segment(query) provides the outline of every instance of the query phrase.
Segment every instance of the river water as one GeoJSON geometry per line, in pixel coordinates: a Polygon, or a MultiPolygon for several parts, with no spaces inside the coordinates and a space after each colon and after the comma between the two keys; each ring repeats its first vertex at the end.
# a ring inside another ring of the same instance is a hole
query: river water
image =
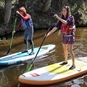
{"type": "MultiPolygon", "coordinates": [[[[30,60],[21,64],[13,65],[5,67],[1,66],[0,67],[0,87],[87,87],[87,75],[84,75],[77,78],[75,78],[65,82],[53,84],[45,86],[36,86],[21,84],[18,82],[18,79],[19,75],[25,72],[29,66],[32,60],[30,60]]],[[[63,61],[64,59],[63,51],[61,41],[61,34],[59,37],[57,32],[54,33],[45,39],[44,43],[42,44],[44,45],[51,44],[55,44],[56,46],[56,47],[53,51],[48,54],[45,54],[47,55],[40,57],[42,58],[36,58],[35,63],[34,61],[34,66],[31,68],[34,69],[39,68],[44,66],[58,62],[63,61]]],[[[86,57],[87,55],[87,29],[85,28],[77,28],[76,32],[76,36],[74,37],[76,37],[73,50],[74,50],[75,58],[82,57],[86,57]]],[[[12,50],[11,48],[10,54],[21,51],[25,50],[24,49],[23,38],[23,34],[21,33],[22,34],[17,34],[14,36],[12,50]]],[[[39,30],[41,31],[36,31],[34,34],[34,45],[35,47],[39,47],[43,39],[44,35],[46,32],[46,30],[39,30]]],[[[10,39],[6,40],[5,39],[1,41],[0,42],[0,57],[4,56],[4,55],[7,51],[9,49],[10,39]]]]}

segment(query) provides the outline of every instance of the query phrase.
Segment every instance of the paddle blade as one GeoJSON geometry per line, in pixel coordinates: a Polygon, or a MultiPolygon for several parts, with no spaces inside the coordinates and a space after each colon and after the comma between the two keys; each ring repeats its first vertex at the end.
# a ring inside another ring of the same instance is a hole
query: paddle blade
{"type": "Polygon", "coordinates": [[[32,63],[29,68],[28,68],[26,72],[29,72],[31,69],[33,65],[32,63]]]}
{"type": "Polygon", "coordinates": [[[9,53],[11,49],[9,47],[9,49],[6,54],[7,55],[9,53]]]}

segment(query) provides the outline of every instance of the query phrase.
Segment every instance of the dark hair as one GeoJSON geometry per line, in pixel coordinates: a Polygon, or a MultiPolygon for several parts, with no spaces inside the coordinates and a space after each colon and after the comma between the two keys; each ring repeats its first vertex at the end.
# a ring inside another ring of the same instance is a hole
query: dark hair
{"type": "MultiPolygon", "coordinates": [[[[68,6],[67,6],[62,7],[65,8],[67,11],[66,19],[67,18],[71,15],[70,7],[68,6]]],[[[63,15],[62,14],[62,16],[63,16],[63,15]]]]}

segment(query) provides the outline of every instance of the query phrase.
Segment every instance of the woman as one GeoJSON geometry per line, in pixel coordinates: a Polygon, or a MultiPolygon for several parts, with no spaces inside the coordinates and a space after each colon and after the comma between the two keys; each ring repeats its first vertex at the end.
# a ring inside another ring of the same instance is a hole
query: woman
{"type": "Polygon", "coordinates": [[[57,24],[47,35],[48,36],[58,29],[61,28],[62,36],[62,44],[64,52],[65,59],[64,62],[63,62],[59,65],[64,65],[68,63],[67,58],[68,60],[68,51],[70,53],[72,60],[72,66],[69,68],[70,70],[75,68],[75,64],[73,50],[72,51],[75,38],[74,29],[75,28],[74,23],[74,17],[71,15],[69,6],[64,6],[62,9],[62,17],[60,17],[56,14],[53,16],[59,20],[59,22],[57,24]]]}
{"type": "Polygon", "coordinates": [[[31,52],[28,54],[31,55],[35,53],[33,52],[34,50],[33,38],[33,34],[34,32],[32,19],[30,15],[26,13],[26,9],[24,7],[20,7],[18,12],[17,10],[16,12],[20,17],[20,21],[14,32],[14,34],[16,30],[17,31],[20,27],[22,25],[25,31],[24,32],[24,38],[25,50],[24,49],[23,54],[24,52],[28,52],[28,41],[29,41],[31,49],[31,52]]]}

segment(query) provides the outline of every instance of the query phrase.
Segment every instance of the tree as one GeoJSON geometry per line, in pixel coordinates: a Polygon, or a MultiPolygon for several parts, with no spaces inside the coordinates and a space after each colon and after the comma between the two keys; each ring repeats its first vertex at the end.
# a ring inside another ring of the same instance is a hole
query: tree
{"type": "Polygon", "coordinates": [[[8,24],[8,23],[10,19],[12,6],[12,0],[5,0],[5,7],[4,12],[5,10],[4,19],[4,24],[8,24]]]}
{"type": "Polygon", "coordinates": [[[42,11],[45,12],[50,8],[51,4],[51,1],[53,0],[46,0],[45,4],[42,11]]]}

